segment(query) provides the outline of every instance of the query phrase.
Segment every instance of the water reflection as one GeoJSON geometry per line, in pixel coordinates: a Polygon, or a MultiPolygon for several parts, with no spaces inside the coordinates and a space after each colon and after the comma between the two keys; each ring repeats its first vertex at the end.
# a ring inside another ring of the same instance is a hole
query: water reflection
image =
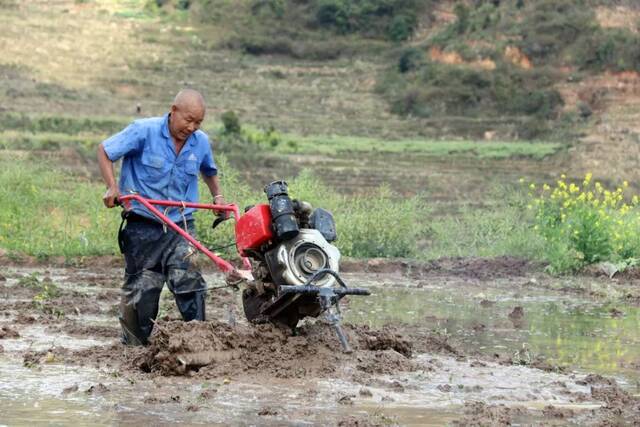
{"type": "Polygon", "coordinates": [[[401,322],[417,325],[449,334],[470,349],[477,349],[488,353],[497,350],[517,352],[524,344],[532,355],[542,355],[550,362],[563,366],[610,375],[621,374],[636,383],[640,378],[637,368],[640,361],[640,309],[630,306],[612,305],[570,295],[532,290],[507,291],[503,288],[485,289],[480,293],[474,288],[455,287],[412,288],[375,288],[373,295],[365,299],[352,298],[345,311],[345,320],[377,326],[392,322],[401,322]],[[522,316],[514,312],[516,307],[522,307],[522,316]]]}

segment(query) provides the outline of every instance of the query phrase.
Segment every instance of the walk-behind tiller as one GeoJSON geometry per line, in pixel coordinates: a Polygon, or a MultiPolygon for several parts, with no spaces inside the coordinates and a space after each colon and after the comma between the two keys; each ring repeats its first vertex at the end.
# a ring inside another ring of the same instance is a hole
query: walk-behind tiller
{"type": "Polygon", "coordinates": [[[246,208],[244,214],[240,216],[237,204],[220,205],[146,199],[136,194],[120,196],[119,200],[129,209],[132,200],[141,203],[163,223],[178,233],[209,258],[229,277],[243,278],[244,288],[242,294],[243,307],[247,319],[253,323],[272,323],[294,329],[303,317],[316,317],[323,313],[327,321],[335,330],[344,351],[349,352],[350,348],[340,324],[339,300],[346,295],[370,295],[369,290],[358,288],[349,288],[339,276],[340,251],[331,244],[337,237],[334,219],[329,211],[319,208],[314,209],[309,203],[289,199],[286,181],[275,181],[264,188],[269,204],[260,204],[246,208]],[[227,214],[214,221],[213,228],[225,217],[235,219],[235,241],[244,269],[237,269],[230,263],[215,254],[173,222],[154,206],[203,209],[218,211],[227,214]]]}

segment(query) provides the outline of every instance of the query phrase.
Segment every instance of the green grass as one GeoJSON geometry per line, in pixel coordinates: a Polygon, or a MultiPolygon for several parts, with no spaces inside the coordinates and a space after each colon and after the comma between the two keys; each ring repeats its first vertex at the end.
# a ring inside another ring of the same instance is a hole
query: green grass
{"type": "Polygon", "coordinates": [[[498,202],[489,209],[483,209],[464,207],[458,216],[440,217],[430,224],[431,232],[422,257],[430,259],[436,259],[442,257],[492,257],[509,255],[523,257],[529,259],[542,259],[544,252],[544,242],[542,238],[533,228],[533,219],[526,208],[526,202],[523,195],[506,189],[495,189],[493,198],[498,202]]]}
{"type": "MultiPolygon", "coordinates": [[[[12,254],[27,254],[43,259],[53,256],[75,257],[118,253],[116,238],[120,218],[118,209],[109,210],[103,207],[101,199],[104,190],[103,186],[28,160],[0,161],[0,247],[12,254]]],[[[339,237],[337,245],[345,256],[363,257],[418,256],[417,242],[424,231],[423,224],[427,211],[420,199],[393,200],[389,191],[382,189],[375,195],[358,197],[349,199],[330,190],[308,173],[290,180],[290,195],[332,210],[336,218],[339,237]]],[[[266,203],[263,193],[252,191],[241,180],[238,173],[227,164],[223,155],[217,160],[223,172],[222,181],[225,195],[229,201],[237,202],[241,208],[249,204],[266,203]]],[[[210,230],[212,217],[210,212],[201,212],[197,215],[199,236],[204,240],[216,244],[233,242],[233,226],[229,222],[214,233],[210,230]]],[[[201,186],[202,200],[207,202],[206,190],[201,186]]]]}
{"type": "Polygon", "coordinates": [[[350,152],[359,153],[377,152],[382,153],[419,153],[433,156],[472,155],[482,158],[502,159],[512,157],[528,157],[540,159],[555,153],[563,147],[561,143],[539,142],[472,141],[412,139],[404,140],[385,140],[373,138],[329,136],[296,137],[283,135],[283,142],[276,145],[272,150],[282,153],[299,153],[336,155],[350,152]]]}
{"type": "Polygon", "coordinates": [[[79,152],[87,156],[93,155],[97,146],[104,138],[104,136],[88,135],[84,136],[80,135],[71,135],[60,133],[42,132],[44,133],[26,133],[14,131],[5,131],[0,133],[0,149],[7,150],[16,150],[16,149],[28,151],[37,150],[44,150],[55,151],[65,147],[74,148],[79,152]]]}
{"type": "MultiPolygon", "coordinates": [[[[375,257],[420,257],[418,242],[424,237],[427,230],[425,219],[429,214],[427,207],[420,197],[398,199],[385,187],[379,188],[375,193],[364,196],[347,196],[336,193],[307,171],[298,176],[288,180],[290,197],[310,202],[315,207],[320,207],[330,210],[334,216],[339,239],[335,243],[343,255],[360,258],[375,257]]],[[[245,206],[268,202],[262,191],[252,191],[241,179],[238,171],[230,167],[223,155],[218,162],[223,174],[221,181],[226,200],[237,202],[242,213],[245,206]]],[[[217,245],[222,245],[233,241],[233,227],[230,223],[223,225],[213,233],[210,229],[212,218],[210,213],[200,212],[198,216],[198,234],[202,239],[217,245]]],[[[201,186],[201,200],[210,200],[201,186]]]]}
{"type": "Polygon", "coordinates": [[[80,133],[93,133],[108,134],[117,132],[126,126],[131,120],[131,118],[119,117],[109,116],[111,117],[58,114],[30,114],[10,112],[0,113],[0,130],[11,130],[35,133],[48,132],[59,133],[73,135],[80,133]]]}
{"type": "Polygon", "coordinates": [[[115,253],[118,218],[115,212],[105,210],[100,199],[104,186],[50,169],[48,165],[36,162],[15,160],[17,161],[0,161],[0,247],[12,252],[29,254],[41,258],[58,255],[69,257],[115,253]]]}
{"type": "MultiPolygon", "coordinates": [[[[244,137],[266,152],[284,154],[306,154],[341,155],[345,153],[417,153],[432,156],[471,155],[483,159],[506,159],[512,157],[528,157],[534,159],[542,159],[559,151],[564,146],[560,143],[548,142],[445,140],[417,139],[399,139],[385,140],[377,138],[338,136],[300,136],[295,134],[261,131],[254,127],[245,125],[244,137]]],[[[110,135],[124,128],[132,119],[125,117],[117,117],[33,115],[5,113],[0,115],[0,149],[47,150],[56,150],[63,147],[72,147],[87,155],[91,155],[96,145],[110,135]]],[[[204,130],[214,139],[226,137],[220,134],[221,123],[213,119],[205,123],[204,130]]],[[[224,149],[231,150],[237,148],[232,144],[227,144],[224,149]]]]}

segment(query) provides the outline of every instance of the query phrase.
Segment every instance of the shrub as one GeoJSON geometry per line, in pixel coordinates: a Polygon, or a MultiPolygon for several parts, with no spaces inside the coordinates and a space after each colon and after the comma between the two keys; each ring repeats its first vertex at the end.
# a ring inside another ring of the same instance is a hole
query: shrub
{"type": "Polygon", "coordinates": [[[415,70],[421,67],[425,62],[425,54],[422,50],[415,48],[409,48],[404,50],[400,56],[398,64],[398,68],[401,73],[404,73],[415,70]]]}
{"type": "Polygon", "coordinates": [[[414,0],[318,0],[315,6],[315,21],[318,26],[331,28],[341,34],[345,34],[358,32],[364,35],[375,38],[385,38],[395,41],[402,41],[408,39],[415,29],[417,22],[416,15],[428,6],[430,2],[414,0]]]}
{"type": "Polygon", "coordinates": [[[513,113],[520,113],[528,115],[537,115],[543,118],[553,118],[558,106],[564,105],[563,99],[557,90],[553,89],[541,89],[529,91],[515,91],[514,95],[509,102],[508,107],[513,113]]]}
{"type": "Polygon", "coordinates": [[[240,121],[237,115],[234,111],[227,111],[221,115],[221,119],[223,123],[224,129],[225,134],[240,134],[241,130],[241,126],[240,121]]]}
{"type": "Polygon", "coordinates": [[[456,32],[459,34],[463,34],[467,31],[469,27],[469,23],[470,11],[468,7],[463,3],[457,3],[454,8],[454,12],[457,18],[455,25],[456,32]]]}
{"type": "Polygon", "coordinates": [[[526,119],[516,127],[517,137],[523,139],[528,140],[532,140],[541,139],[547,136],[551,133],[551,127],[549,123],[545,120],[537,117],[526,119]]]}
{"type": "Polygon", "coordinates": [[[402,15],[398,15],[393,17],[387,31],[388,38],[393,41],[398,42],[406,40],[413,34],[416,24],[416,20],[415,16],[402,15]]]}
{"type": "Polygon", "coordinates": [[[591,69],[596,71],[609,70],[617,71],[634,70],[640,70],[640,37],[627,30],[617,29],[609,29],[605,30],[599,30],[584,36],[580,40],[575,50],[575,62],[584,69],[591,69]]]}
{"type": "Polygon", "coordinates": [[[563,175],[553,187],[546,184],[537,189],[534,183],[530,185],[530,207],[535,213],[535,229],[545,241],[545,256],[553,272],[561,272],[577,270],[586,265],[602,261],[627,262],[640,256],[640,207],[637,195],[627,201],[624,194],[628,187],[627,182],[614,190],[608,190],[598,182],[592,183],[592,174],[588,174],[582,183],[567,182],[563,175]]]}
{"type": "Polygon", "coordinates": [[[528,3],[523,14],[524,18],[518,28],[518,32],[521,39],[520,47],[528,56],[542,60],[552,57],[571,45],[578,40],[581,35],[592,33],[598,27],[593,10],[580,0],[542,0],[528,3]]]}
{"type": "Polygon", "coordinates": [[[286,0],[255,0],[251,6],[252,14],[257,15],[267,13],[274,17],[279,19],[283,17],[285,13],[286,9],[286,0]]]}
{"type": "Polygon", "coordinates": [[[145,7],[148,10],[155,10],[164,8],[168,6],[172,7],[178,10],[188,10],[192,4],[192,0],[147,0],[145,7]]]}
{"type": "Polygon", "coordinates": [[[552,87],[555,77],[545,69],[522,70],[506,63],[498,63],[494,70],[481,69],[465,64],[446,64],[428,61],[418,50],[408,49],[402,53],[397,70],[390,71],[385,78],[378,83],[378,90],[391,101],[391,111],[397,114],[430,117],[441,115],[490,116],[501,115],[519,115],[534,116],[541,120],[548,120],[556,117],[559,108],[563,103],[562,96],[552,87]]]}
{"type": "Polygon", "coordinates": [[[348,2],[341,0],[321,0],[318,5],[315,16],[317,22],[323,26],[334,26],[339,32],[344,33],[352,32],[354,29],[353,24],[350,19],[350,10],[348,2]]]}

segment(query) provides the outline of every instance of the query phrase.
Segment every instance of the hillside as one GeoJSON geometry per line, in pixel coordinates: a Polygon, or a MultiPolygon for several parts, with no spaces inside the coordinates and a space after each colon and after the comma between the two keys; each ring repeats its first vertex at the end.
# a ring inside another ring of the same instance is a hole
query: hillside
{"type": "MultiPolygon", "coordinates": [[[[3,148],[31,149],[80,173],[95,177],[90,148],[135,117],[138,105],[143,116],[163,113],[176,90],[187,85],[201,89],[210,103],[206,130],[217,136],[222,112],[234,110],[247,129],[276,129],[283,143],[268,142],[247,151],[247,141],[223,142],[218,146],[258,189],[265,180],[294,174],[309,168],[341,192],[362,192],[386,182],[403,195],[420,193],[446,207],[468,201],[486,206],[487,190],[496,183],[514,184],[521,175],[536,180],[550,179],[562,170],[577,176],[589,171],[605,179],[639,181],[634,153],[637,146],[638,84],[633,48],[640,14],[633,2],[588,2],[578,17],[598,31],[581,32],[573,39],[555,37],[563,43],[544,55],[527,46],[527,29],[541,24],[531,18],[530,27],[522,26],[516,2],[450,2],[387,2],[388,9],[366,9],[375,2],[360,1],[344,15],[339,7],[347,2],[216,0],[172,1],[2,1],[0,19],[3,28],[0,90],[1,140],[3,148]],[[573,54],[595,36],[602,37],[605,54],[596,65],[573,54]],[[334,13],[323,16],[318,6],[334,13]],[[468,20],[462,32],[460,20],[468,20]],[[396,34],[390,29],[408,28],[396,34]],[[630,50],[617,49],[621,42],[630,50]]],[[[539,5],[555,5],[545,11],[557,14],[557,7],[578,8],[583,2],[522,2],[527,17],[539,5]]],[[[2,156],[16,154],[4,149],[2,156]]]]}

